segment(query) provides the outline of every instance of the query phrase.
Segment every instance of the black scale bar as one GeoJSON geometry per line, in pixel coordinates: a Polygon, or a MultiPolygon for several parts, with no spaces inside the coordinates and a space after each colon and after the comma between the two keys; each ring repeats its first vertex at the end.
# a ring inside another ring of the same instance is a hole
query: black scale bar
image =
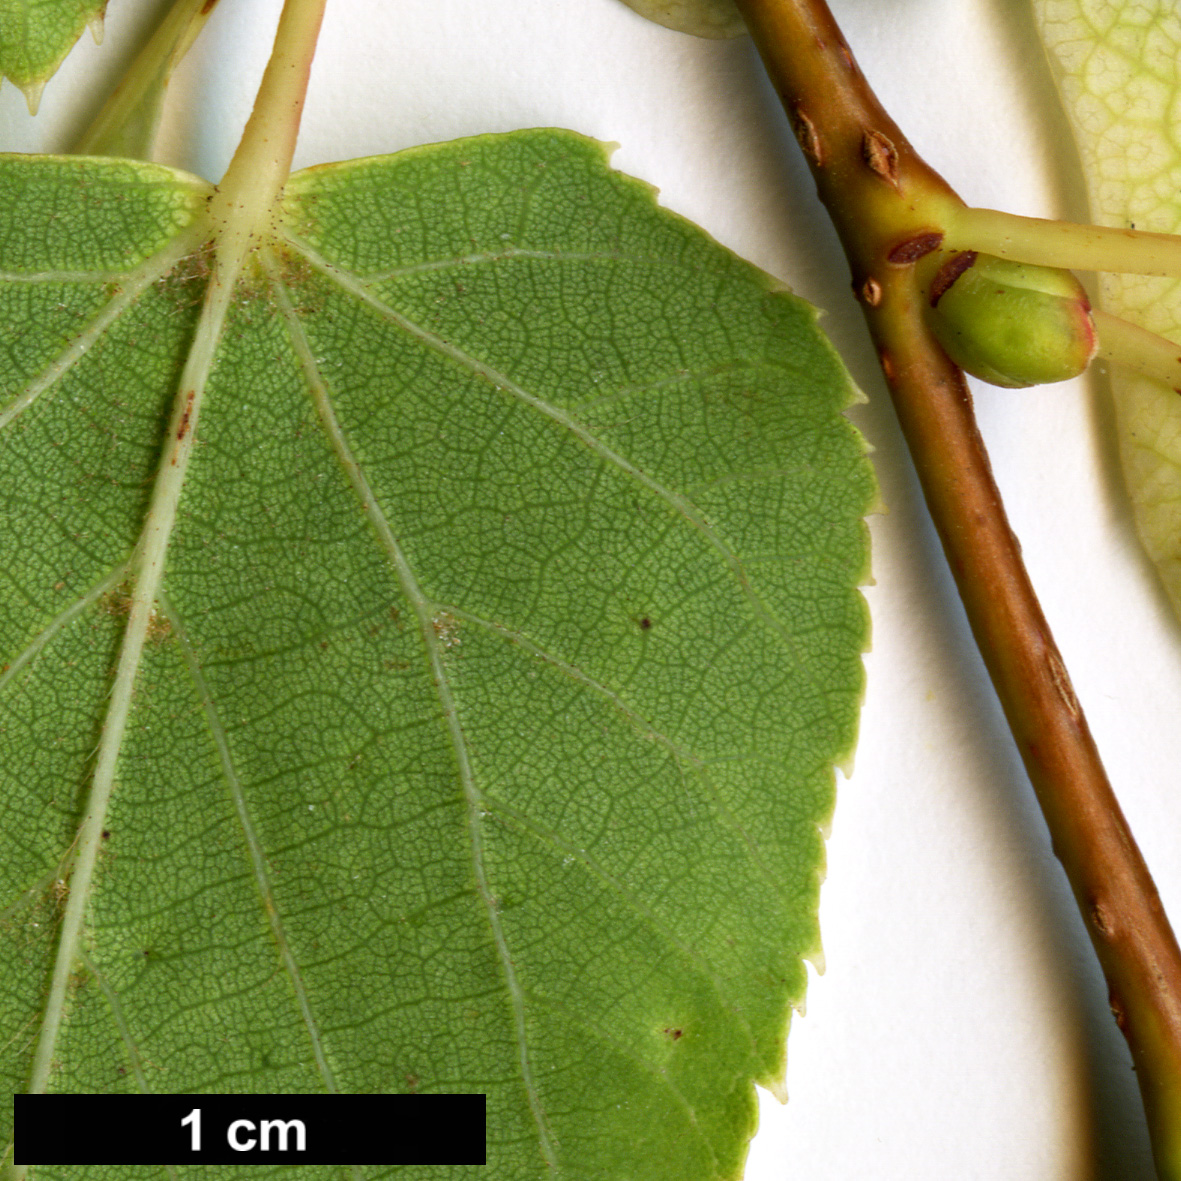
{"type": "Polygon", "coordinates": [[[477,1094],[317,1095],[50,1095],[14,1095],[16,1165],[256,1164],[377,1165],[482,1165],[486,1163],[486,1096],[477,1094]]]}

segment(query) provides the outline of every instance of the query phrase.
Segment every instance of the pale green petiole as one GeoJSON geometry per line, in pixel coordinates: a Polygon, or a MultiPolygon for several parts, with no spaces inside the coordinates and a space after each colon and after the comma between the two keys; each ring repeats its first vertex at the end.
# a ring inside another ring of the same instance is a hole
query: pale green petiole
{"type": "Polygon", "coordinates": [[[259,233],[269,228],[272,210],[280,197],[290,171],[315,46],[327,0],[286,0],[276,36],[272,55],[262,80],[252,113],[209,212],[217,227],[219,256],[237,255],[241,258],[259,233]]]}
{"type": "Polygon", "coordinates": [[[1163,382],[1181,394],[1181,347],[1170,340],[1124,319],[1094,308],[1092,314],[1098,337],[1099,347],[1096,355],[1099,359],[1124,365],[1143,375],[1163,382]]]}
{"type": "Polygon", "coordinates": [[[952,250],[975,250],[1016,261],[1067,269],[1181,278],[1181,236],[1026,217],[989,209],[962,207],[945,224],[943,247],[952,250]]]}
{"type": "Polygon", "coordinates": [[[149,159],[162,112],[165,90],[173,70],[190,48],[216,5],[217,0],[177,0],[142,49],[114,92],[74,146],[73,153],[149,159]]]}

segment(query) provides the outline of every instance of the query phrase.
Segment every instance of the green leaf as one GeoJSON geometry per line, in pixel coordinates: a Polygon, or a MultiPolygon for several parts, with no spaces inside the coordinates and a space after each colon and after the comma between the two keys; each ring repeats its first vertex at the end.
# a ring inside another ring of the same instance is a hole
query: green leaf
{"type": "Polygon", "coordinates": [[[31,112],[35,114],[43,85],[55,72],[86,26],[90,23],[100,38],[107,0],[0,0],[0,75],[8,78],[26,93],[31,112]]]}
{"type": "Polygon", "coordinates": [[[746,33],[746,25],[733,0],[623,0],[627,5],[646,18],[666,27],[701,37],[712,38],[729,38],[746,33]]]}
{"type": "MultiPolygon", "coordinates": [[[[1181,17],[1171,0],[1131,4],[1109,0],[1034,0],[1038,21],[1080,149],[1094,220],[1099,224],[1165,233],[1181,233],[1181,176],[1177,160],[1178,99],[1181,94],[1181,17]]],[[[1175,608],[1181,613],[1181,400],[1162,383],[1118,367],[1111,371],[1121,458],[1140,536],[1160,572],[1175,608]]],[[[1181,344],[1181,282],[1174,279],[1111,274],[1102,278],[1101,303],[1107,309],[1181,344]]]]}
{"type": "Polygon", "coordinates": [[[290,179],[281,218],[247,263],[216,346],[202,340],[209,186],[177,172],[119,161],[7,158],[0,170],[3,533],[0,537],[0,876],[6,971],[0,995],[6,1081],[18,1092],[44,1057],[50,1089],[86,1091],[487,1091],[490,1178],[738,1178],[756,1116],[752,1081],[780,1085],[789,1008],[803,997],[836,763],[851,752],[863,679],[865,514],[875,493],[862,442],[841,413],[856,394],[808,306],[656,204],[648,187],[610,171],[601,146],[566,132],[539,131],[464,141],[306,171],[290,179]],[[94,827],[95,877],[79,902],[65,871],[82,860],[96,747],[114,712],[113,673],[133,605],[137,547],[149,547],[177,438],[195,438],[135,679],[109,805],[94,827]],[[86,906],[64,993],[46,1002],[64,909],[86,906]],[[211,357],[199,421],[190,421],[185,359],[211,357]]]}

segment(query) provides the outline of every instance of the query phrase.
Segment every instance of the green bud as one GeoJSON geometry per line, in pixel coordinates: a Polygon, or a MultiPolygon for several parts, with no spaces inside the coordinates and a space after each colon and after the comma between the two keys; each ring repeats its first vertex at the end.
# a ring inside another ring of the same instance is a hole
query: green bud
{"type": "Polygon", "coordinates": [[[1099,346],[1087,296],[1080,282],[1069,271],[1018,263],[969,251],[945,255],[930,284],[927,324],[950,358],[966,372],[998,386],[1020,387],[1065,380],[1083,373],[1099,346]]]}

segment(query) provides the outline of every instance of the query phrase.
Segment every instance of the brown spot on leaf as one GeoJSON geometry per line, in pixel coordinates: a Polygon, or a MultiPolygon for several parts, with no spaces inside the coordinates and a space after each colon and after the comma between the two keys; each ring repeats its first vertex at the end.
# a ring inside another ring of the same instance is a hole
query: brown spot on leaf
{"type": "Polygon", "coordinates": [[[667,1027],[662,1031],[674,1042],[679,1040],[683,1035],[683,1030],[679,1028],[673,1028],[667,1027]]]}
{"type": "Polygon", "coordinates": [[[199,304],[203,297],[206,282],[211,272],[211,244],[205,244],[196,251],[180,260],[173,269],[156,282],[157,290],[170,301],[177,312],[182,312],[199,304]]]}
{"type": "Polygon", "coordinates": [[[167,615],[153,607],[149,614],[146,638],[149,643],[156,644],[161,644],[171,636],[172,628],[171,622],[167,615]]]}
{"type": "Polygon", "coordinates": [[[195,389],[191,389],[186,393],[185,400],[185,406],[182,413],[176,436],[178,441],[182,441],[185,437],[189,430],[193,406],[195,401],[196,393],[195,389]]]}
{"type": "Polygon", "coordinates": [[[648,616],[640,618],[639,625],[642,630],[649,630],[652,626],[652,621],[648,616]]]}
{"type": "Polygon", "coordinates": [[[129,614],[131,607],[131,582],[126,582],[100,596],[98,607],[105,614],[112,617],[121,617],[129,614]]]}
{"type": "Polygon", "coordinates": [[[311,297],[315,274],[309,262],[303,255],[288,247],[278,247],[275,252],[280,266],[280,278],[283,285],[287,288],[298,311],[304,314],[317,310],[323,300],[311,297]]]}
{"type": "Polygon", "coordinates": [[[445,648],[450,648],[462,644],[459,635],[459,623],[455,617],[444,611],[440,611],[431,620],[434,633],[441,645],[445,648]]]}

